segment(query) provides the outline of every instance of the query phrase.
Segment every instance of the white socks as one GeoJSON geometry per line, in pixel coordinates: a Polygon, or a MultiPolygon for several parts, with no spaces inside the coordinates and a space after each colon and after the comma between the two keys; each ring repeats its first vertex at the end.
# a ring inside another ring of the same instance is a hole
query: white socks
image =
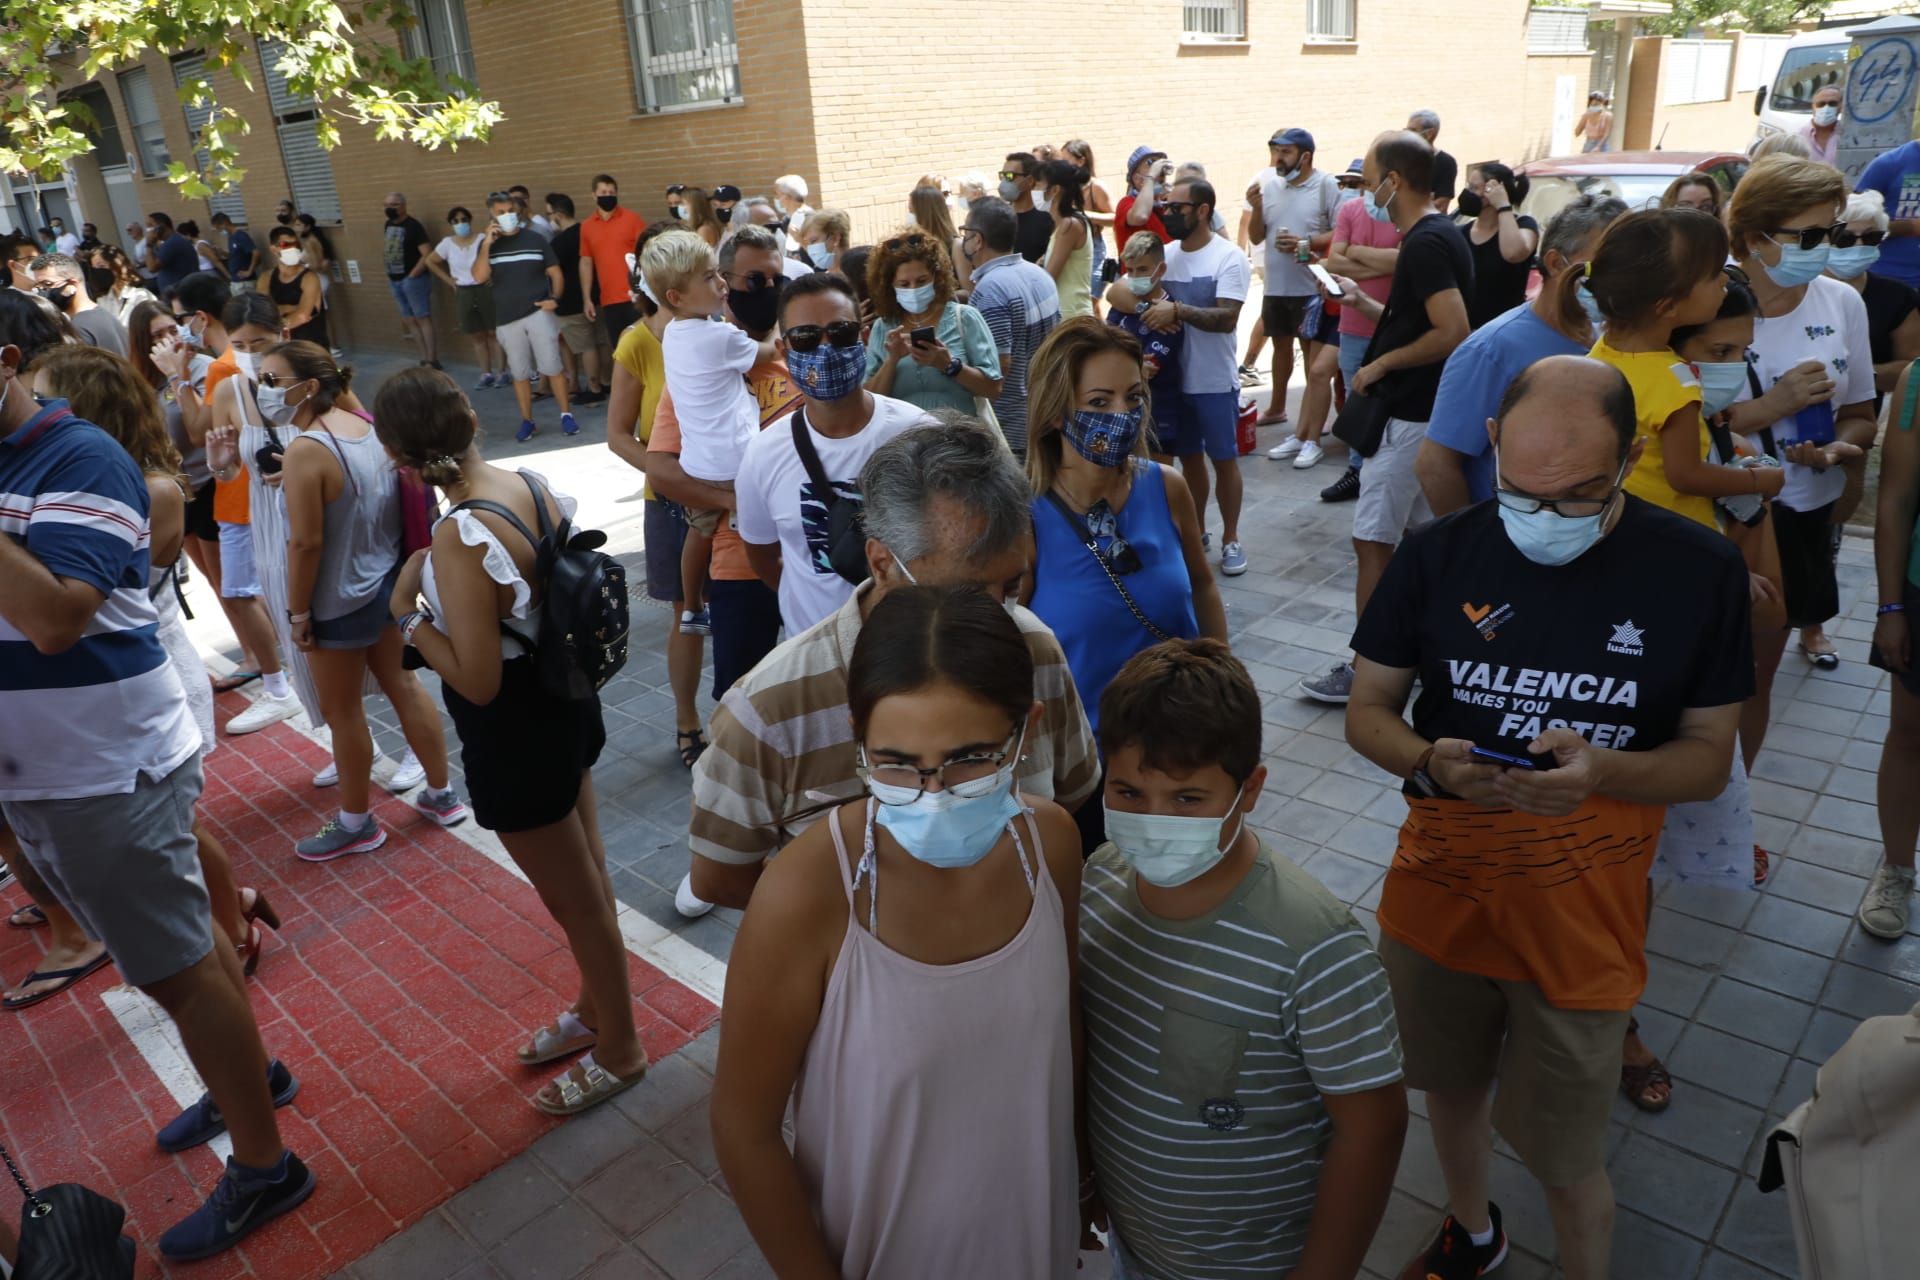
{"type": "Polygon", "coordinates": [[[370,814],[365,812],[357,813],[350,813],[342,809],[339,813],[339,820],[342,826],[350,830],[360,830],[365,828],[370,820],[370,814]]]}
{"type": "Polygon", "coordinates": [[[285,670],[263,674],[261,678],[263,689],[267,696],[277,699],[283,699],[292,695],[285,670]]]}

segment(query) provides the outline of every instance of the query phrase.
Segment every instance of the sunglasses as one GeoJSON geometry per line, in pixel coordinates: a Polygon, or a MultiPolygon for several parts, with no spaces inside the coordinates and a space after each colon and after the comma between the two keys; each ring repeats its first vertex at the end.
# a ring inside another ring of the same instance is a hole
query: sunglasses
{"type": "Polygon", "coordinates": [[[1120,535],[1115,514],[1104,499],[1095,502],[1085,515],[1084,519],[1089,535],[1097,539],[1104,538],[1111,539],[1105,556],[1117,575],[1130,575],[1144,567],[1139,552],[1120,535]]]}
{"type": "Polygon", "coordinates": [[[1833,237],[1846,232],[1843,225],[1833,226],[1778,230],[1766,234],[1776,242],[1789,245],[1796,244],[1803,250],[1810,250],[1818,247],[1833,237]]]}
{"type": "Polygon", "coordinates": [[[889,239],[883,243],[882,248],[888,252],[896,252],[910,248],[918,248],[928,246],[931,242],[928,236],[918,233],[910,233],[889,239]]]}
{"type": "Polygon", "coordinates": [[[830,347],[847,348],[860,344],[860,325],[858,321],[842,320],[824,325],[804,325],[785,330],[782,336],[786,346],[791,350],[802,353],[809,353],[818,349],[824,340],[830,347]]]}
{"type": "Polygon", "coordinates": [[[1877,246],[1883,242],[1888,233],[1884,230],[1876,229],[1863,232],[1854,232],[1842,227],[1833,229],[1830,239],[1833,247],[1842,249],[1852,247],[1856,245],[1877,246]]]}
{"type": "Polygon", "coordinates": [[[999,179],[1016,181],[1030,176],[1023,171],[1002,170],[998,175],[999,179]]]}

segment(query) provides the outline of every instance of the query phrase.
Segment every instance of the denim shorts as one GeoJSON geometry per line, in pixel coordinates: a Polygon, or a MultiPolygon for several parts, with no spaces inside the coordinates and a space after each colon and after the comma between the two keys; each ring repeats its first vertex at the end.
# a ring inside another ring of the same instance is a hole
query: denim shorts
{"type": "Polygon", "coordinates": [[[397,280],[390,280],[390,289],[403,318],[426,318],[431,316],[432,281],[430,276],[424,273],[397,280]]]}
{"type": "Polygon", "coordinates": [[[250,524],[235,524],[218,522],[221,572],[221,596],[228,598],[259,597],[262,593],[250,524]]]}

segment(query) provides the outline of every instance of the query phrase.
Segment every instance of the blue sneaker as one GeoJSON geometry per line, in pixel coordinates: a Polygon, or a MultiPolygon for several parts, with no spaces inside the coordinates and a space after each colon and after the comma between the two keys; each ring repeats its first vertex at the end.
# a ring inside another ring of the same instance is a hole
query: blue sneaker
{"type": "MultiPolygon", "coordinates": [[[[161,1150],[175,1153],[201,1145],[227,1130],[226,1123],[209,1095],[204,1093],[200,1099],[186,1109],[158,1133],[156,1141],[161,1150]]],[[[268,1080],[275,1108],[285,1106],[295,1098],[300,1090],[300,1083],[279,1060],[275,1059],[268,1063],[268,1080]]]]}
{"type": "Polygon", "coordinates": [[[1239,542],[1228,542],[1223,545],[1221,571],[1225,576],[1237,576],[1246,572],[1248,567],[1247,558],[1239,542]]]}
{"type": "Polygon", "coordinates": [[[528,440],[538,431],[534,422],[529,419],[522,421],[515,434],[515,442],[524,442],[528,440]]]}
{"type": "Polygon", "coordinates": [[[580,428],[572,413],[568,412],[561,414],[560,422],[564,435],[573,436],[579,434],[580,428]]]}
{"type": "Polygon", "coordinates": [[[292,1152],[285,1152],[276,1170],[249,1170],[229,1159],[221,1179],[204,1204],[163,1234],[158,1245],[164,1258],[183,1261],[210,1257],[232,1247],[252,1231],[303,1203],[315,1190],[316,1181],[310,1170],[292,1152]]]}

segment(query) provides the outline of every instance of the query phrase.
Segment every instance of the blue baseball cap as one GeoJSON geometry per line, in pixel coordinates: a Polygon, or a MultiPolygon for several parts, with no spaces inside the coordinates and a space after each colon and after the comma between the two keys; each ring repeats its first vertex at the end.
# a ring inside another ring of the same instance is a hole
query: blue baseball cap
{"type": "Polygon", "coordinates": [[[1306,151],[1317,151],[1313,136],[1306,129],[1293,127],[1275,133],[1269,140],[1269,147],[1285,146],[1294,146],[1306,151]]]}
{"type": "Polygon", "coordinates": [[[1162,159],[1166,158],[1165,152],[1144,144],[1135,148],[1130,155],[1125,172],[1130,175],[1145,159],[1162,159]]]}
{"type": "Polygon", "coordinates": [[[1344,172],[1346,175],[1355,176],[1362,176],[1364,172],[1364,160],[1361,158],[1354,158],[1344,172]]]}

